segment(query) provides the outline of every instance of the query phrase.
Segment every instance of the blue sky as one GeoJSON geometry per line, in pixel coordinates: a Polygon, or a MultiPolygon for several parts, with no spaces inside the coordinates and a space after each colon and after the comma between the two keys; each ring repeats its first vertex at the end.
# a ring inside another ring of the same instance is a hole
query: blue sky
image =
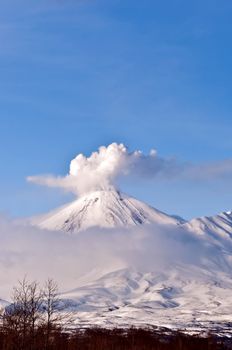
{"type": "MultiPolygon", "coordinates": [[[[80,152],[88,154],[101,145],[106,145],[114,141],[125,143],[131,150],[140,149],[146,153],[152,148],[156,148],[161,156],[174,156],[181,160],[196,163],[232,158],[232,110],[231,89],[232,67],[231,63],[232,47],[231,41],[232,33],[232,3],[228,1],[192,1],[170,0],[162,1],[96,0],[68,1],[2,0],[0,18],[0,152],[2,167],[0,186],[0,211],[10,215],[23,216],[46,211],[69,200],[71,196],[55,190],[37,187],[25,181],[26,176],[45,173],[64,174],[68,171],[69,161],[80,152]]],[[[167,212],[179,214],[187,218],[232,209],[232,193],[229,179],[223,181],[208,179],[208,181],[142,181],[122,184],[122,189],[167,212]]]]}

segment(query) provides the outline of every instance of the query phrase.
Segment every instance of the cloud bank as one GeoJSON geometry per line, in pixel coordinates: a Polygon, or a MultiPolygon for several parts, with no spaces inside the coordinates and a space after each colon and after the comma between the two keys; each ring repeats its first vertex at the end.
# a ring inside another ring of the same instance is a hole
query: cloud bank
{"type": "Polygon", "coordinates": [[[107,189],[113,188],[121,176],[129,176],[136,178],[152,179],[156,178],[168,180],[173,179],[187,179],[192,181],[197,180],[219,179],[232,176],[232,159],[208,163],[198,164],[192,164],[188,162],[179,161],[174,158],[165,158],[158,155],[156,150],[152,149],[147,156],[138,150],[130,152],[124,144],[113,143],[108,146],[101,146],[98,151],[94,152],[88,157],[82,154],[78,154],[70,163],[69,173],[65,177],[51,175],[33,176],[28,176],[27,181],[50,187],[58,187],[75,193],[79,195],[96,190],[107,189]]]}
{"type": "MultiPolygon", "coordinates": [[[[165,273],[179,266],[184,266],[190,279],[191,277],[191,267],[205,268],[215,274],[219,271],[227,271],[227,264],[220,248],[206,240],[178,227],[151,225],[127,229],[90,229],[78,235],[68,235],[62,232],[45,231],[34,227],[19,224],[0,216],[0,238],[1,242],[0,253],[0,298],[9,299],[13,286],[26,275],[31,280],[42,282],[50,277],[57,281],[61,291],[72,289],[99,278],[108,273],[119,269],[130,268],[140,272],[150,272],[165,273]]],[[[232,249],[226,241],[226,247],[232,249]]],[[[228,267],[228,273],[232,268],[228,267]]]]}

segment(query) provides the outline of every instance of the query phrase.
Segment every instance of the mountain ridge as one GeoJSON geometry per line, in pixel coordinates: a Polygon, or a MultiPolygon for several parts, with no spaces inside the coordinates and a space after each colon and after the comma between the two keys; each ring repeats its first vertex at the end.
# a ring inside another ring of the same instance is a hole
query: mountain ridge
{"type": "Polygon", "coordinates": [[[167,214],[121,192],[114,190],[103,190],[91,192],[64,206],[44,215],[32,219],[32,224],[44,229],[55,230],[63,230],[70,233],[75,233],[94,226],[110,228],[117,227],[126,227],[152,223],[163,224],[180,224],[184,222],[184,219],[167,214]]]}

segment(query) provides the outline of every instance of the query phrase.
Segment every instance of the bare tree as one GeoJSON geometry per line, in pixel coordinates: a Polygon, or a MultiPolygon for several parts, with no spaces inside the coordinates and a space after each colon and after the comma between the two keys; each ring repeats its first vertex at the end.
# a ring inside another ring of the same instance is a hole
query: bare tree
{"type": "Polygon", "coordinates": [[[52,338],[53,331],[60,329],[59,331],[64,328],[64,326],[70,325],[73,321],[72,313],[65,311],[61,309],[61,301],[59,297],[58,286],[56,282],[50,278],[46,282],[43,291],[43,302],[44,320],[44,324],[46,331],[46,350],[49,346],[50,342],[50,338],[52,338]]]}
{"type": "Polygon", "coordinates": [[[25,278],[21,281],[19,281],[19,285],[13,289],[13,297],[12,295],[13,302],[10,306],[6,308],[3,317],[3,325],[9,329],[17,335],[20,340],[20,348],[24,349],[28,341],[31,345],[27,347],[33,349],[36,328],[41,321],[41,312],[42,298],[43,294],[39,288],[38,283],[34,281],[30,282],[25,278]]]}
{"type": "Polygon", "coordinates": [[[5,308],[2,316],[0,315],[3,327],[2,328],[5,332],[8,345],[7,350],[33,350],[52,349],[59,336],[63,335],[64,326],[71,323],[71,317],[69,313],[60,309],[60,301],[58,293],[58,285],[54,280],[50,279],[47,280],[43,289],[41,289],[36,281],[30,282],[25,278],[13,289],[12,304],[5,308]]]}
{"type": "Polygon", "coordinates": [[[52,279],[49,278],[46,282],[45,285],[43,292],[43,304],[44,318],[46,333],[46,348],[48,348],[50,336],[52,331],[57,325],[61,320],[60,316],[58,313],[59,302],[58,293],[58,286],[56,282],[52,279]]]}
{"type": "Polygon", "coordinates": [[[39,287],[38,283],[36,282],[32,282],[29,286],[28,312],[29,316],[30,331],[32,338],[32,347],[34,344],[36,327],[40,325],[41,319],[41,308],[43,300],[43,293],[39,287]]]}

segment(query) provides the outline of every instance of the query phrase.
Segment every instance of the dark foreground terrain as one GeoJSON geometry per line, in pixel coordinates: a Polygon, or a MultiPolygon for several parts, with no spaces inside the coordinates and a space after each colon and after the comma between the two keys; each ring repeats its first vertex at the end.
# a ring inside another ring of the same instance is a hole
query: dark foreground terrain
{"type": "Polygon", "coordinates": [[[132,329],[127,330],[119,329],[108,330],[106,329],[94,328],[83,330],[76,330],[72,332],[66,332],[61,329],[57,328],[49,331],[49,337],[47,337],[47,330],[41,327],[37,329],[32,333],[25,330],[20,333],[11,329],[1,329],[0,334],[0,349],[3,350],[149,350],[215,350],[232,349],[232,343],[229,339],[219,338],[213,336],[203,337],[186,335],[177,332],[157,331],[146,329],[132,329]]]}

